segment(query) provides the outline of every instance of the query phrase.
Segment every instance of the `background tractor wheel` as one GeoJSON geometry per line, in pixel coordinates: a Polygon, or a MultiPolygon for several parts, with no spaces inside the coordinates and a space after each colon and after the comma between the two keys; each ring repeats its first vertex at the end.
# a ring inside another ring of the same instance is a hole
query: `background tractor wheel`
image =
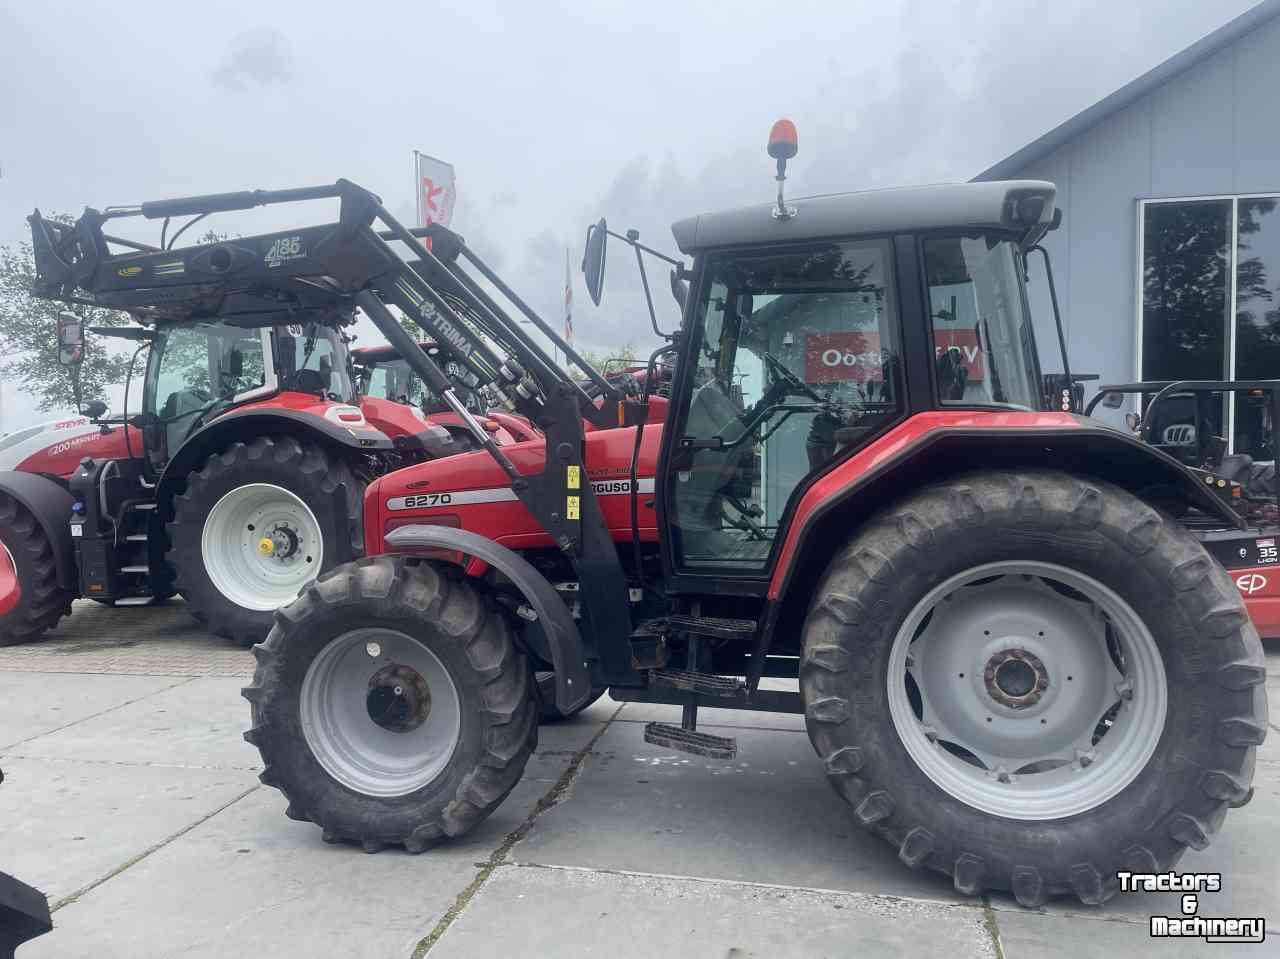
{"type": "Polygon", "coordinates": [[[248,646],[263,639],[271,627],[273,611],[295,600],[300,589],[321,573],[357,556],[361,489],[350,468],[318,446],[283,437],[261,437],[248,444],[237,443],[207,459],[203,468],[189,475],[185,491],[174,500],[174,517],[166,529],[171,546],[166,558],[176,571],[175,589],[182,593],[191,612],[213,632],[248,646]]]}
{"type": "Polygon", "coordinates": [[[307,588],[303,596],[280,612],[265,643],[254,648],[259,661],[252,684],[242,692],[252,705],[252,727],[244,737],[261,752],[265,768],[260,778],[286,795],[289,817],[321,825],[326,841],[353,840],[371,852],[393,844],[418,853],[447,837],[462,835],[491,813],[517,783],[537,742],[537,700],[527,660],[517,649],[504,615],[469,583],[428,564],[408,565],[403,559],[381,556],[342,566],[307,588]]]}
{"type": "Polygon", "coordinates": [[[567,713],[560,711],[555,702],[555,674],[551,672],[535,672],[536,688],[540,709],[540,720],[543,724],[558,722],[576,716],[599,700],[606,693],[604,688],[593,689],[588,699],[579,707],[567,713]]]}
{"type": "Polygon", "coordinates": [[[41,526],[27,509],[10,496],[0,493],[0,647],[38,640],[63,617],[70,614],[74,594],[58,586],[53,549],[41,526]]]}
{"type": "Polygon", "coordinates": [[[978,473],[920,491],[867,527],[834,559],[812,603],[804,629],[801,680],[808,732],[834,787],[852,806],[859,821],[894,845],[904,863],[949,874],[960,893],[1007,888],[1026,907],[1067,892],[1092,905],[1116,893],[1116,870],[1157,871],[1171,868],[1188,846],[1201,850],[1221,825],[1228,806],[1248,801],[1257,748],[1267,728],[1263,656],[1259,640],[1232,580],[1189,533],[1164,515],[1118,488],[1049,471],[1019,474],[978,473]]]}

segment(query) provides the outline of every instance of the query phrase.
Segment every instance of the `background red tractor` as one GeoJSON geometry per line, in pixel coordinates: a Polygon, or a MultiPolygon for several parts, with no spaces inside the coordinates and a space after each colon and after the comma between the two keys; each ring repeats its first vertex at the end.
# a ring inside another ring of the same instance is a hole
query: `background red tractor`
{"type": "MultiPolygon", "coordinates": [[[[78,302],[69,291],[77,282],[102,286],[93,303],[130,311],[139,326],[96,329],[95,334],[124,340],[147,354],[140,409],[129,409],[109,418],[101,401],[86,403],[85,414],[17,431],[0,442],[0,645],[37,639],[66,613],[77,595],[121,605],[147,604],[180,590],[193,614],[213,631],[247,645],[265,636],[273,611],[324,570],[360,554],[359,503],[364,484],[389,469],[457,451],[451,433],[398,404],[374,405],[365,416],[352,378],[345,330],[353,321],[353,304],[314,304],[315,293],[302,287],[281,298],[244,292],[192,314],[167,308],[174,290],[198,291],[221,271],[252,257],[268,272],[292,256],[288,242],[252,253],[234,241],[202,247],[160,250],[106,237],[100,230],[108,216],[87,210],[78,231],[35,214],[31,220],[42,295],[78,302]],[[109,245],[133,251],[111,257],[109,245]]],[[[59,323],[60,357],[73,371],[83,358],[84,330],[69,313],[59,323]]]]}

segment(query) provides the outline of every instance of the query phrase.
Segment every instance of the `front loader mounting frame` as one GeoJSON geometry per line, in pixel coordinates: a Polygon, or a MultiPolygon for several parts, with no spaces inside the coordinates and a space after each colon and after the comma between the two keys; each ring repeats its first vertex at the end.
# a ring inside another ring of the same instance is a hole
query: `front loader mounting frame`
{"type": "Polygon", "coordinates": [[[516,495],[573,564],[579,577],[592,646],[583,655],[595,659],[603,682],[639,685],[627,645],[632,628],[625,574],[585,472],[583,419],[598,425],[638,422],[643,410],[594,369],[486,265],[457,234],[437,224],[413,231],[396,221],[376,195],[345,179],[326,186],[204,195],[85,212],[73,225],[49,219],[35,211],[30,218],[37,275],[35,296],[128,311],[144,324],[158,320],[213,318],[248,326],[297,323],[313,310],[363,311],[416,373],[448,404],[506,475],[516,495]],[[163,220],[320,199],[340,200],[338,222],[173,249],[150,246],[104,234],[103,225],[112,219],[137,216],[163,220]],[[455,393],[449,377],[401,326],[391,306],[410,318],[444,355],[471,373],[482,386],[492,386],[545,433],[546,457],[542,472],[522,475],[455,393]],[[470,274],[463,261],[503,295],[588,377],[595,389],[590,396],[470,274]]]}

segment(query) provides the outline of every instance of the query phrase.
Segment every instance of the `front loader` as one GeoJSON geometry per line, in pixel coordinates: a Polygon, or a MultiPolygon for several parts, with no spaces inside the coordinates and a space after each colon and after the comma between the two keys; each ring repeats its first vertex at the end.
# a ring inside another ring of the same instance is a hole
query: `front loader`
{"type": "MultiPolygon", "coordinates": [[[[308,257],[273,276],[227,270],[216,291],[321,281],[356,303],[471,431],[478,450],[380,476],[364,490],[366,558],[328,570],[278,613],[246,690],[265,781],[287,795],[289,817],[318,823],[326,839],[421,852],[475,826],[514,788],[537,741],[536,671],[553,671],[557,707],[569,712],[605,686],[616,700],[670,704],[680,720],[645,726],[648,742],[710,758],[735,756],[736,742],[698,727],[701,706],[800,712],[829,779],[862,824],[891,843],[906,866],[944,872],[964,894],[1009,888],[1027,906],[1064,893],[1095,904],[1117,892],[1116,870],[1160,871],[1211,840],[1231,806],[1246,802],[1267,719],[1261,646],[1230,578],[1163,507],[1170,495],[1230,522],[1229,509],[1179,462],[1123,433],[1071,414],[1047,411],[1024,290],[1024,254],[1053,223],[1054,186],[1040,181],[988,182],[785,201],[781,187],[795,129],[780,123],[769,145],[778,167],[778,201],[677,222],[673,285],[683,300],[683,322],[648,364],[675,370],[660,404],[648,385],[632,397],[589,366],[456,235],[433,225],[429,249],[355,184],[172,200],[185,209],[229,209],[326,197],[341,199],[338,222],[290,232],[308,257]],[[391,306],[543,433],[543,439],[499,446],[455,394],[439,364],[404,332],[391,306]],[[583,371],[591,390],[564,373],[530,332],[537,329],[583,371]],[[763,688],[765,676],[799,681],[795,692],[763,688]],[[1143,497],[1154,484],[1166,492],[1159,505],[1143,497]]],[[[587,286],[599,298],[608,229],[602,222],[587,238],[587,286]]],[[[237,241],[261,250],[278,235],[237,241]]]]}

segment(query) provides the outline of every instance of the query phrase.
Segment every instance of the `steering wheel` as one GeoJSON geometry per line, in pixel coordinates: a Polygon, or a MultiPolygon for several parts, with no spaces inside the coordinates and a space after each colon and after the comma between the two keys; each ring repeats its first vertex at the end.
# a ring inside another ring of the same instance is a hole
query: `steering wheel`
{"type": "Polygon", "coordinates": [[[826,399],[793,373],[779,360],[770,353],[766,351],[761,354],[775,379],[790,387],[790,392],[805,396],[819,403],[825,403],[826,399]]]}

